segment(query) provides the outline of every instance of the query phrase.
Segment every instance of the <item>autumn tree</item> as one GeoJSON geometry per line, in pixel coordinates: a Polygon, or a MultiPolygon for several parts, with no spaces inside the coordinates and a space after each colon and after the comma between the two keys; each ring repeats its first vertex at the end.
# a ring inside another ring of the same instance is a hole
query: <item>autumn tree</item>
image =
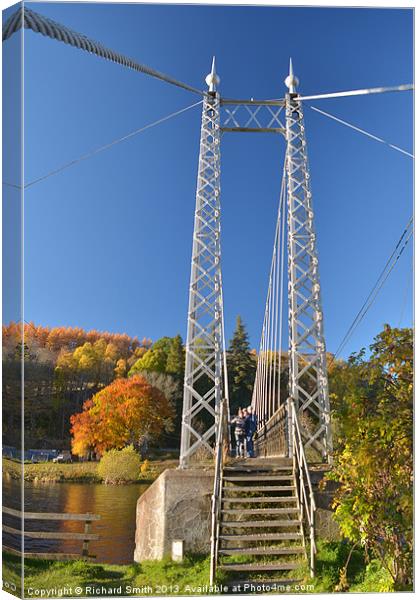
{"type": "Polygon", "coordinates": [[[256,366],[255,355],[252,355],[249,343],[249,339],[243,321],[239,315],[236,321],[236,328],[232,337],[227,354],[227,363],[229,379],[229,397],[232,414],[239,407],[248,406],[251,402],[256,370],[256,366]]]}
{"type": "Polygon", "coordinates": [[[174,420],[174,430],[169,436],[169,445],[178,445],[178,441],[180,437],[183,396],[183,383],[185,363],[185,353],[181,335],[173,337],[165,337],[161,338],[154,343],[151,349],[146,352],[131,368],[128,375],[140,374],[164,393],[167,399],[173,404],[175,413],[174,420]]]}
{"type": "Polygon", "coordinates": [[[145,353],[141,358],[137,360],[130,370],[129,373],[130,376],[136,373],[147,371],[150,372],[157,372],[161,373],[165,372],[167,357],[166,353],[160,348],[156,349],[152,348],[145,353]]]}
{"type": "Polygon", "coordinates": [[[181,336],[178,335],[173,338],[165,336],[156,341],[151,348],[138,359],[129,371],[129,375],[145,371],[152,372],[167,373],[178,377],[183,378],[185,357],[181,336]]]}
{"type": "Polygon", "coordinates": [[[330,374],[331,403],[334,411],[336,453],[334,467],[330,477],[340,483],[334,502],[338,522],[344,536],[354,542],[361,544],[375,555],[389,571],[395,584],[395,589],[408,589],[412,582],[413,500],[413,329],[393,329],[386,325],[370,347],[371,355],[367,359],[365,351],[351,357],[347,363],[336,363],[330,374]]]}
{"type": "Polygon", "coordinates": [[[105,451],[115,448],[120,449],[132,443],[137,448],[142,436],[147,435],[152,439],[156,438],[171,427],[173,415],[173,410],[170,403],[162,392],[148,383],[144,377],[136,375],[128,379],[118,379],[99,392],[90,400],[84,404],[83,411],[71,417],[72,448],[74,453],[80,456],[85,455],[88,450],[92,449],[101,456],[105,451]]]}

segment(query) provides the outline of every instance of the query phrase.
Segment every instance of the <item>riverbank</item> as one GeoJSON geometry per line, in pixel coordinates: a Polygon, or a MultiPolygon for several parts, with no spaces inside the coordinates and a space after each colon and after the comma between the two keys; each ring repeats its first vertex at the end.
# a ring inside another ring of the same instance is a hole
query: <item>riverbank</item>
{"type": "MultiPolygon", "coordinates": [[[[77,462],[68,464],[47,462],[45,463],[24,463],[24,478],[26,482],[41,483],[61,483],[65,482],[82,483],[103,483],[102,479],[97,473],[98,462],[77,462]]],[[[148,460],[147,468],[140,473],[135,483],[142,483],[146,484],[151,483],[167,468],[176,468],[178,465],[178,460],[171,458],[148,460]]],[[[9,477],[16,480],[20,480],[22,475],[22,466],[20,462],[5,458],[3,458],[3,476],[9,477]]]]}
{"type": "MultiPolygon", "coordinates": [[[[212,593],[208,585],[209,579],[209,556],[186,556],[183,563],[176,563],[169,559],[160,561],[146,561],[140,564],[118,565],[88,563],[81,561],[68,562],[48,561],[29,559],[25,560],[25,597],[70,597],[76,595],[80,597],[101,596],[207,595],[212,593]]],[[[353,551],[347,572],[347,586],[340,582],[340,571],[346,562],[350,548],[349,544],[342,542],[327,542],[320,540],[318,546],[317,563],[315,579],[310,579],[306,568],[302,570],[301,579],[296,589],[290,589],[288,593],[330,593],[339,591],[358,592],[394,592],[392,581],[386,569],[380,565],[378,559],[365,564],[363,549],[353,551]]],[[[3,578],[6,591],[11,591],[10,586],[15,586],[19,592],[21,559],[7,553],[3,553],[3,578]]],[[[220,594],[227,580],[218,572],[217,588],[213,593],[220,594]]]]}

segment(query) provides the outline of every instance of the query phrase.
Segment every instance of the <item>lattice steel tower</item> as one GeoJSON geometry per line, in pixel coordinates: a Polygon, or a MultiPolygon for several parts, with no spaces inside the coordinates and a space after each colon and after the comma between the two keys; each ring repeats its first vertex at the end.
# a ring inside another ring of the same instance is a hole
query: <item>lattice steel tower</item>
{"type": "Polygon", "coordinates": [[[186,467],[195,453],[199,450],[212,454],[216,425],[222,396],[223,346],[223,320],[220,235],[220,98],[216,88],[219,82],[213,57],[212,70],[206,79],[209,89],[203,101],[200,147],[193,240],[186,349],[186,360],[181,438],[180,467],[186,467]]]}
{"type": "Polygon", "coordinates": [[[290,92],[285,97],[286,121],[286,162],[288,218],[288,288],[289,310],[289,389],[290,401],[294,401],[301,423],[306,448],[312,447],[325,457],[330,456],[332,450],[325,341],[323,327],[323,314],[322,310],[314,218],[302,105],[296,93],[296,88],[299,82],[293,72],[292,60],[290,60],[289,76],[284,81],[290,92]],[[305,413],[310,419],[304,418],[305,413]]]}

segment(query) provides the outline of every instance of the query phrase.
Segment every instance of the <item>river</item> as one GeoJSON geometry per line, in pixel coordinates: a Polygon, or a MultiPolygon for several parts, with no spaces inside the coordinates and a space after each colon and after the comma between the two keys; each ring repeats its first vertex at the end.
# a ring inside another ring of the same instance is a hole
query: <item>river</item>
{"type": "MultiPolygon", "coordinates": [[[[128,564],[133,563],[136,504],[139,497],[147,489],[148,485],[138,484],[115,486],[100,484],[64,483],[48,484],[36,484],[25,482],[25,510],[35,512],[78,513],[94,513],[100,515],[101,519],[92,523],[92,533],[99,533],[100,539],[89,543],[89,553],[96,555],[95,561],[114,564],[128,564]]],[[[25,548],[26,552],[39,551],[81,552],[82,541],[35,540],[25,537],[25,548]]],[[[64,531],[69,532],[83,531],[84,522],[33,521],[26,520],[27,530],[64,531]]],[[[20,484],[17,480],[3,478],[3,505],[12,508],[19,509],[20,484]]],[[[5,517],[5,524],[18,528],[18,520],[12,517],[5,517]]],[[[11,545],[10,537],[5,534],[4,544],[11,545]]],[[[16,542],[12,545],[16,547],[16,542]]]]}

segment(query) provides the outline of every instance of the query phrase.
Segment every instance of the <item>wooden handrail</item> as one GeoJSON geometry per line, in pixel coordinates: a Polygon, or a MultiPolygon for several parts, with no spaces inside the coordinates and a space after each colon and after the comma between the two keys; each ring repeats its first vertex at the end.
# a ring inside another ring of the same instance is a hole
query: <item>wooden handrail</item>
{"type": "Polygon", "coordinates": [[[14,509],[3,506],[2,508],[2,512],[17,517],[26,519],[37,520],[42,520],[87,521],[93,521],[100,520],[102,516],[95,514],[87,513],[83,514],[63,513],[37,513],[25,511],[23,512],[19,510],[14,509]]]}
{"type": "Polygon", "coordinates": [[[79,532],[50,532],[21,530],[13,528],[3,524],[2,527],[3,531],[13,534],[19,535],[21,536],[23,532],[24,537],[39,539],[70,540],[98,540],[100,535],[96,534],[79,532]]]}
{"type": "MultiPolygon", "coordinates": [[[[28,530],[24,527],[19,529],[3,524],[2,529],[4,532],[22,537],[37,539],[64,540],[77,540],[83,542],[82,557],[89,558],[89,541],[99,540],[99,535],[90,531],[91,523],[100,519],[100,515],[88,513],[83,514],[75,513],[39,513],[22,511],[2,506],[2,512],[7,515],[23,520],[56,521],[84,521],[84,532],[36,531],[28,530]]],[[[23,552],[20,550],[3,545],[3,549],[16,555],[31,558],[66,560],[80,558],[80,555],[56,552],[23,552]]]]}

